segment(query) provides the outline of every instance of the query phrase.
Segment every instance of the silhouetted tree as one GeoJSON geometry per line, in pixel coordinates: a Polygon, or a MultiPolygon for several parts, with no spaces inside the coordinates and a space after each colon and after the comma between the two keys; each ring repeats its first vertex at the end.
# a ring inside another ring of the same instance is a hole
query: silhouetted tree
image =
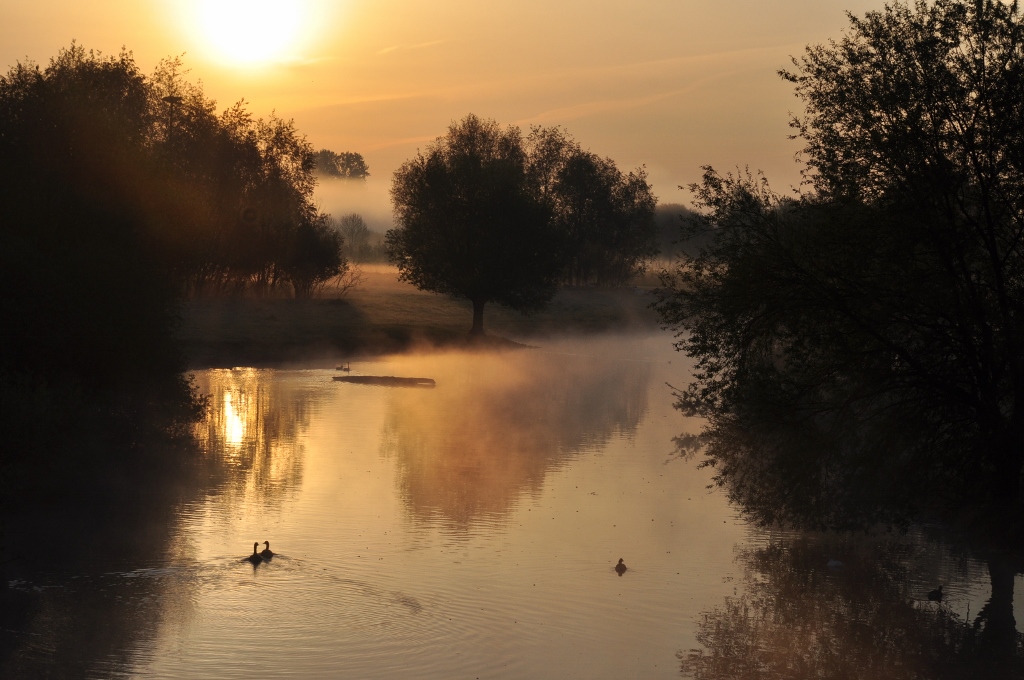
{"type": "Polygon", "coordinates": [[[295,239],[308,237],[307,225],[322,219],[311,199],[316,182],[314,151],[292,122],[275,117],[255,120],[240,101],[217,115],[215,103],[204,96],[201,89],[184,81],[179,59],[161,61],[151,80],[155,114],[154,151],[165,165],[175,170],[160,185],[164,193],[175,195],[176,205],[188,208],[164,213],[176,222],[165,229],[173,238],[171,254],[176,258],[176,274],[190,295],[245,291],[265,294],[292,283],[285,267],[295,267],[294,253],[301,251],[295,239]]]}
{"type": "Polygon", "coordinates": [[[567,251],[566,280],[575,285],[593,282],[599,285],[622,285],[645,270],[647,261],[657,253],[657,226],[654,220],[655,199],[642,169],[624,176],[610,159],[603,159],[589,152],[576,152],[568,159],[559,174],[555,190],[558,208],[559,224],[565,235],[567,251]]]}
{"type": "Polygon", "coordinates": [[[709,169],[694,190],[714,243],[666,277],[659,310],[680,332],[679,348],[697,359],[697,381],[681,395],[684,409],[709,417],[709,459],[734,496],[764,520],[799,518],[816,524],[870,521],[894,512],[907,518],[923,506],[950,509],[973,503],[1018,501],[1024,450],[1024,240],[1024,26],[1017,5],[986,1],[940,0],[934,3],[895,4],[852,21],[843,40],[811,48],[782,76],[794,83],[807,111],[792,124],[804,140],[811,194],[786,200],[773,194],[761,178],[721,176],[709,169]]]}
{"type": "Polygon", "coordinates": [[[0,233],[4,286],[0,360],[9,371],[34,370],[52,377],[89,374],[89,380],[103,383],[177,364],[168,337],[175,315],[175,292],[158,242],[162,234],[146,213],[149,183],[164,173],[150,158],[152,112],[147,84],[127,52],[114,57],[101,57],[74,46],[58,55],[45,70],[21,63],[0,79],[0,233]]]}
{"type": "Polygon", "coordinates": [[[528,158],[519,129],[512,127],[503,130],[494,122],[471,115],[449,127],[449,132],[396,170],[391,191],[398,227],[387,232],[386,241],[390,259],[399,266],[400,278],[422,289],[470,300],[474,308],[472,334],[483,334],[483,307],[491,301],[515,310],[528,311],[546,303],[554,295],[556,281],[562,267],[561,248],[548,203],[542,199],[538,185],[528,171],[528,158]]]}
{"type": "MultiPolygon", "coordinates": [[[[255,212],[255,220],[242,220],[243,240],[250,248],[241,252],[251,258],[243,264],[242,274],[248,274],[248,283],[260,291],[270,290],[282,282],[290,280],[284,258],[291,258],[296,251],[294,244],[297,238],[308,238],[313,224],[319,221],[318,212],[312,202],[312,193],[315,183],[312,146],[296,132],[293,122],[273,118],[268,121],[257,121],[255,128],[255,140],[260,153],[261,167],[253,187],[246,195],[247,210],[255,212]],[[305,236],[299,235],[305,229],[305,236]]],[[[298,265],[294,260],[288,263],[293,267],[298,265]]]]}
{"type": "Polygon", "coordinates": [[[198,416],[173,336],[179,294],[168,255],[166,226],[188,210],[159,190],[177,171],[153,153],[155,115],[149,85],[127,52],[107,58],[74,46],[60,53],[45,69],[20,63],[0,79],[0,284],[5,291],[0,301],[0,423],[8,439],[0,452],[3,486],[19,484],[22,469],[32,468],[25,476],[59,479],[84,471],[94,455],[105,456],[140,439],[144,424],[169,429],[198,416]],[[73,435],[76,449],[56,462],[57,448],[73,435]],[[89,447],[84,441],[94,438],[101,442],[89,447]]]}
{"type": "Polygon", "coordinates": [[[642,168],[624,175],[611,160],[583,150],[563,129],[534,127],[527,139],[531,172],[540,183],[542,193],[552,206],[557,228],[562,233],[565,261],[564,280],[571,284],[622,285],[644,271],[649,260],[657,254],[657,225],[654,220],[656,201],[642,168]]]}
{"type": "Polygon", "coordinates": [[[361,154],[353,152],[346,152],[336,153],[326,149],[322,149],[315,154],[317,173],[329,177],[343,179],[364,179],[370,175],[368,168],[361,154]]]}

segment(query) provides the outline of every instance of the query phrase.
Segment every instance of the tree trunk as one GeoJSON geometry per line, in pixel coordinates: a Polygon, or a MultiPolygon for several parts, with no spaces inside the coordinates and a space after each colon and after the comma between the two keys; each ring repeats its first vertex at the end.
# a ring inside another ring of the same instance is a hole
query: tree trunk
{"type": "Polygon", "coordinates": [[[470,334],[476,336],[481,336],[484,334],[483,323],[483,313],[486,300],[474,299],[473,301],[473,323],[470,334]]]}
{"type": "Polygon", "coordinates": [[[983,625],[981,640],[981,650],[989,662],[1001,663],[1015,658],[1017,633],[1013,609],[1013,594],[1016,571],[1011,563],[1004,557],[993,557],[988,563],[992,593],[990,598],[979,613],[975,621],[975,629],[983,625]]]}
{"type": "Polygon", "coordinates": [[[1012,432],[1007,432],[995,438],[993,460],[994,464],[993,495],[998,503],[1008,505],[1016,503],[1020,499],[1022,467],[1024,469],[1024,450],[1020,441],[1012,432]]]}

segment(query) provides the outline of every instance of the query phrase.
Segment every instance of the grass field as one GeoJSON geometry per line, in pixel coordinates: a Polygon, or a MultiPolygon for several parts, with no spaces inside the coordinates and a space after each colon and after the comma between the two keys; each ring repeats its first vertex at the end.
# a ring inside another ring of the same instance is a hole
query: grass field
{"type": "MultiPolygon", "coordinates": [[[[354,356],[390,353],[424,347],[465,345],[473,316],[470,303],[420,291],[397,280],[396,269],[382,265],[364,265],[362,283],[341,299],[328,291],[321,299],[305,300],[269,298],[211,298],[192,300],[185,305],[181,335],[191,368],[276,365],[315,361],[335,361],[354,356]]],[[[657,327],[657,317],[649,307],[652,298],[646,289],[608,289],[582,288],[562,290],[546,308],[527,317],[491,304],[485,310],[485,329],[492,343],[501,344],[502,339],[525,343],[536,342],[545,337],[615,330],[637,330],[657,327]]]]}

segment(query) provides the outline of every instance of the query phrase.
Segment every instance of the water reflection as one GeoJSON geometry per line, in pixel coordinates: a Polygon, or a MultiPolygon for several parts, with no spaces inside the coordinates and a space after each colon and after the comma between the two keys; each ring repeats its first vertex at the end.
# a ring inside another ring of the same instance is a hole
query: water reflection
{"type": "Polygon", "coordinates": [[[397,390],[390,394],[382,444],[385,454],[397,458],[399,491],[412,512],[420,518],[439,518],[460,528],[477,519],[501,519],[524,493],[538,493],[547,473],[582,451],[598,450],[614,436],[632,436],[646,411],[651,365],[645,361],[622,360],[622,354],[604,353],[595,343],[585,355],[555,352],[523,351],[474,356],[450,355],[418,360],[417,371],[442,377],[434,391],[397,390]]]}
{"type": "Polygon", "coordinates": [[[235,495],[244,503],[276,503],[301,483],[304,451],[303,436],[328,389],[323,372],[296,372],[282,373],[267,369],[205,370],[196,378],[200,391],[210,396],[210,409],[207,419],[198,429],[199,442],[209,454],[219,460],[224,492],[235,495]]]}
{"type": "MultiPolygon", "coordinates": [[[[141,478],[115,469],[107,474],[112,480],[99,495],[84,491],[81,498],[5,514],[0,552],[0,678],[50,678],[117,677],[142,660],[138,655],[158,637],[162,623],[193,618],[197,590],[211,576],[210,565],[199,565],[184,525],[213,496],[218,497],[222,515],[250,506],[274,508],[301,484],[303,464],[302,438],[325,390],[325,376],[245,369],[205,371],[196,378],[201,392],[210,396],[210,408],[193,441],[169,445],[151,457],[165,462],[158,473],[141,478]]],[[[224,561],[223,569],[231,569],[248,547],[241,542],[238,555],[224,561]]]]}
{"type": "Polygon", "coordinates": [[[663,355],[632,338],[580,342],[576,353],[547,351],[396,357],[352,366],[354,372],[435,377],[435,390],[403,390],[332,383],[333,371],[206,371],[198,377],[212,407],[182,465],[147,485],[125,484],[123,493],[10,519],[2,560],[12,556],[0,588],[0,677],[423,677],[679,677],[678,649],[703,645],[703,651],[684,655],[686,673],[700,678],[1003,677],[1019,675],[1021,644],[1012,607],[1014,576],[1020,566],[999,554],[957,552],[919,533],[883,540],[810,534],[768,534],[742,526],[720,492],[706,490],[711,474],[680,460],[665,463],[678,422],[667,383],[682,380],[666,341],[663,355]],[[268,540],[279,555],[255,569],[243,561],[255,540],[268,540]],[[941,583],[948,594],[941,605],[927,601],[926,593],[941,583]],[[613,568],[619,556],[630,566],[620,579],[613,568]]]}
{"type": "Polygon", "coordinates": [[[154,639],[168,602],[167,593],[184,594],[183,603],[189,603],[188,589],[178,589],[174,579],[146,577],[152,570],[166,562],[176,538],[176,520],[182,506],[202,494],[206,475],[197,450],[183,444],[180,448],[160,452],[171,461],[161,470],[160,479],[125,479],[127,485],[117,492],[112,485],[102,497],[84,495],[69,502],[48,502],[45,507],[28,508],[4,515],[4,541],[0,572],[0,678],[58,678],[115,677],[136,658],[134,650],[154,639]]]}
{"type": "Polygon", "coordinates": [[[1015,565],[1004,556],[992,556],[987,565],[992,589],[982,609],[971,614],[966,593],[954,593],[939,603],[927,601],[928,583],[962,583],[984,577],[982,564],[968,559],[949,559],[947,550],[913,536],[879,542],[865,537],[805,534],[771,536],[766,545],[742,550],[737,557],[745,572],[742,591],[699,616],[697,639],[704,647],[681,654],[683,675],[703,680],[734,678],[899,678],[1024,678],[1024,637],[1016,631],[1012,600],[1015,565]]]}

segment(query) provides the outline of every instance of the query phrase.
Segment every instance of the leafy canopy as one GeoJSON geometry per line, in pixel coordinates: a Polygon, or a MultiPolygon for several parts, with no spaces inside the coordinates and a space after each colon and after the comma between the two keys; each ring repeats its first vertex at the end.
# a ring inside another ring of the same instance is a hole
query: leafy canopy
{"type": "Polygon", "coordinates": [[[323,176],[332,178],[347,179],[364,179],[370,175],[368,166],[361,154],[354,152],[343,152],[337,153],[324,148],[315,153],[316,171],[323,176]]]}
{"type": "Polygon", "coordinates": [[[680,332],[678,347],[697,359],[698,380],[680,396],[683,409],[708,417],[708,459],[732,494],[763,521],[786,519],[831,526],[910,516],[926,508],[950,510],[980,503],[1017,501],[1024,453],[1024,296],[1024,138],[1024,25],[1016,4],[943,0],[892,5],[852,21],[846,36],[836,42],[810,47],[782,76],[793,84],[807,111],[792,122],[804,143],[806,194],[787,199],[774,194],[761,177],[720,175],[709,168],[694,190],[703,213],[696,229],[711,231],[713,244],[666,276],[659,307],[665,321],[680,332]]]}
{"type": "Polygon", "coordinates": [[[561,244],[551,218],[551,208],[541,195],[535,177],[530,173],[529,160],[520,131],[514,127],[502,129],[494,122],[471,115],[449,127],[449,132],[400,167],[395,174],[391,191],[398,228],[388,231],[386,241],[390,259],[399,266],[400,277],[422,289],[473,301],[475,310],[473,331],[482,333],[482,308],[489,301],[517,310],[527,311],[541,306],[552,298],[561,268],[561,244]]]}
{"type": "Polygon", "coordinates": [[[30,63],[18,64],[0,78],[0,283],[0,408],[11,454],[45,462],[39,453],[63,433],[76,441],[81,432],[99,430],[105,418],[129,423],[129,430],[150,419],[173,427],[198,414],[174,333],[181,301],[186,295],[242,289],[265,292],[279,285],[302,296],[345,267],[338,235],[329,229],[311,201],[315,184],[313,150],[289,120],[254,120],[241,102],[219,113],[200,88],[185,81],[179,59],[163,60],[150,77],[143,74],[128,51],[109,57],[72,44],[43,67],[30,63]]]}
{"type": "Polygon", "coordinates": [[[612,161],[583,150],[563,129],[534,127],[525,139],[517,127],[502,129],[494,122],[470,115],[396,172],[391,193],[399,228],[388,232],[387,247],[403,278],[423,289],[471,300],[474,305],[474,332],[482,332],[482,306],[491,301],[525,313],[551,300],[558,283],[622,285],[641,272],[657,250],[658,229],[654,217],[656,201],[642,168],[624,175],[612,161]]]}

